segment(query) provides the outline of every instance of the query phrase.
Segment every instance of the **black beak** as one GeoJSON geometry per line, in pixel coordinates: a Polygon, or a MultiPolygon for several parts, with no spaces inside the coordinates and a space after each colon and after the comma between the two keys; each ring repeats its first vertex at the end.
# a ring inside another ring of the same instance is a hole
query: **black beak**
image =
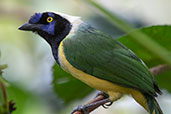
{"type": "Polygon", "coordinates": [[[26,23],[24,24],[18,28],[19,30],[28,31],[34,31],[42,29],[40,28],[42,27],[38,24],[34,24],[26,23]]]}

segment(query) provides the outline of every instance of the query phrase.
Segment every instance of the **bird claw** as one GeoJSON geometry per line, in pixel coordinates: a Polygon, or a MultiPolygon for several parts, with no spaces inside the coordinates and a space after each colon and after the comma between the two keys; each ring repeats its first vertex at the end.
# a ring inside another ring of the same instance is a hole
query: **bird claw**
{"type": "MultiPolygon", "coordinates": [[[[104,96],[104,100],[106,98],[109,98],[109,95],[101,91],[99,91],[95,97],[95,98],[101,95],[104,96]]],[[[112,102],[109,103],[101,105],[104,106],[102,107],[106,109],[114,103],[112,102]]]]}
{"type": "MultiPolygon", "coordinates": [[[[78,112],[78,113],[79,114],[80,114],[79,111],[80,112],[84,114],[89,114],[91,112],[91,108],[94,106],[92,104],[88,104],[86,105],[80,105],[74,109],[71,113],[72,114],[77,114],[76,112],[78,112]]],[[[95,97],[96,98],[101,95],[104,97],[102,100],[110,98],[109,97],[109,95],[103,92],[99,91],[95,97]]],[[[112,105],[113,102],[109,102],[108,104],[102,104],[103,107],[107,109],[108,107],[112,105]]],[[[96,103],[99,101],[95,102],[96,103]]],[[[98,104],[93,104],[96,105],[98,104]]]]}
{"type": "Polygon", "coordinates": [[[112,105],[113,104],[112,100],[111,102],[107,103],[103,105],[102,104],[103,108],[108,109],[108,107],[112,105]]]}
{"type": "Polygon", "coordinates": [[[89,114],[89,110],[88,112],[87,107],[86,105],[80,105],[74,109],[74,110],[70,113],[73,114],[77,111],[82,112],[84,114],[89,114]]]}
{"type": "Polygon", "coordinates": [[[101,95],[105,97],[103,98],[109,98],[109,95],[101,91],[98,91],[98,92],[95,97],[95,98],[101,95]]]}

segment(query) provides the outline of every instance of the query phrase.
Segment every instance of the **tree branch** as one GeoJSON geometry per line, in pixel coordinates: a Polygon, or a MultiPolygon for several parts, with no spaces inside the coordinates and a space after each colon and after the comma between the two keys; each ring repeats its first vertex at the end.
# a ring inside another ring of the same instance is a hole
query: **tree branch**
{"type": "MultiPolygon", "coordinates": [[[[164,65],[160,65],[150,68],[150,72],[155,76],[156,75],[158,75],[164,72],[171,70],[171,66],[170,66],[166,64],[162,64],[164,65]]],[[[100,101],[104,99],[104,96],[100,95],[99,96],[89,102],[88,104],[90,104],[100,101]]],[[[78,111],[77,111],[73,114],[84,114],[82,112],[78,111]]],[[[98,106],[94,108],[94,109],[89,112],[89,113],[101,106],[101,105],[98,106]]]]}
{"type": "Polygon", "coordinates": [[[150,70],[153,75],[157,75],[164,72],[171,70],[171,66],[170,66],[166,64],[162,64],[164,65],[160,65],[150,68],[150,70]]]}

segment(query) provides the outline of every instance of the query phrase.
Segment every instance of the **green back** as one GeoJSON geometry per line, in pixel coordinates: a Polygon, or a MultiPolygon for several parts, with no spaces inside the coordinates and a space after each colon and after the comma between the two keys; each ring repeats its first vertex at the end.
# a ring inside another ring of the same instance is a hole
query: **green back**
{"type": "Polygon", "coordinates": [[[85,24],[81,24],[79,28],[75,34],[66,38],[63,42],[64,47],[64,51],[66,58],[70,63],[72,65],[78,69],[82,71],[98,78],[103,79],[122,86],[136,89],[144,93],[149,93],[147,94],[153,95],[155,94],[154,85],[154,80],[151,74],[148,69],[142,61],[132,52],[127,48],[117,41],[101,32],[85,24]]]}

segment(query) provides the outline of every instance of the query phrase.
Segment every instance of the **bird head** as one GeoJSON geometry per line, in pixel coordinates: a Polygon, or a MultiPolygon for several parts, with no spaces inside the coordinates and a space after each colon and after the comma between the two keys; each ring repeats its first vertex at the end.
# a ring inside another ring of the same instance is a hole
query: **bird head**
{"type": "Polygon", "coordinates": [[[37,33],[42,37],[49,43],[52,44],[52,42],[58,42],[64,38],[70,31],[72,27],[72,24],[71,19],[69,19],[66,15],[58,14],[51,12],[45,12],[43,13],[36,13],[30,18],[28,22],[23,25],[19,27],[19,30],[30,31],[37,33]]]}

